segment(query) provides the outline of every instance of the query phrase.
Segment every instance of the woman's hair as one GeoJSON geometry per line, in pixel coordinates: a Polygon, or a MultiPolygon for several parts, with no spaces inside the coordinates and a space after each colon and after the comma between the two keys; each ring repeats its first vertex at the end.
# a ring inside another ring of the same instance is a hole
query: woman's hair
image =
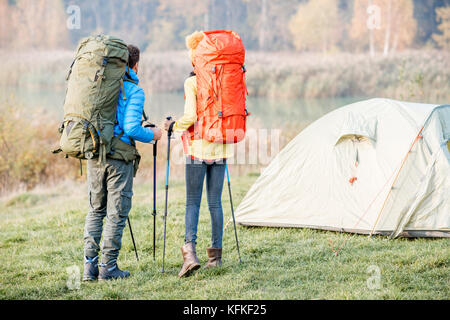
{"type": "Polygon", "coordinates": [[[200,43],[204,36],[204,33],[199,31],[196,31],[190,35],[189,34],[186,38],[186,46],[189,50],[189,55],[192,62],[194,61],[195,53],[195,51],[199,43],[200,43]]]}
{"type": "Polygon", "coordinates": [[[129,68],[133,68],[139,61],[140,57],[140,52],[139,48],[133,45],[128,45],[129,56],[128,63],[129,68]]]}

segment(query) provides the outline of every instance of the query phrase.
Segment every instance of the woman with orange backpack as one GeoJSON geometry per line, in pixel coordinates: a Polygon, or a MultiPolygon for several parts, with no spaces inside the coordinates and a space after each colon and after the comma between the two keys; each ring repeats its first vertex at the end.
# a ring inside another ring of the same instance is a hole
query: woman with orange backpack
{"type": "Polygon", "coordinates": [[[245,122],[246,118],[245,103],[245,83],[243,79],[243,62],[245,54],[239,58],[242,62],[242,66],[238,68],[241,79],[236,82],[236,70],[234,63],[227,66],[227,61],[223,61],[218,65],[196,57],[198,45],[202,43],[202,50],[214,53],[219,57],[222,53],[215,47],[219,43],[224,43],[223,49],[233,44],[235,52],[237,47],[243,53],[244,48],[238,35],[233,32],[223,31],[213,31],[209,32],[195,32],[186,38],[186,43],[194,70],[186,80],[184,84],[185,98],[184,115],[176,121],[168,120],[164,123],[165,129],[183,133],[182,137],[184,150],[186,157],[186,200],[185,223],[185,243],[181,249],[184,262],[178,277],[188,276],[201,267],[196,252],[197,228],[204,180],[206,176],[206,188],[208,205],[211,217],[212,239],[211,247],[207,248],[208,262],[205,267],[221,267],[223,226],[223,213],[221,200],[226,166],[226,159],[232,156],[232,149],[230,144],[242,140],[245,134],[245,122]],[[232,93],[223,88],[234,81],[232,93]],[[227,103],[222,101],[224,96],[227,103]]]}

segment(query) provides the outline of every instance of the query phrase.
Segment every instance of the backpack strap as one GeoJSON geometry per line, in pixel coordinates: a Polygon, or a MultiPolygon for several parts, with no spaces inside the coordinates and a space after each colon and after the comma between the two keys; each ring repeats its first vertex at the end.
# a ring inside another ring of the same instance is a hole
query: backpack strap
{"type": "Polygon", "coordinates": [[[123,99],[126,101],[127,100],[125,92],[124,84],[124,80],[123,79],[121,80],[121,84],[123,99]]]}
{"type": "Polygon", "coordinates": [[[125,74],[126,78],[125,76],[121,81],[122,90],[123,98],[125,101],[127,100],[125,92],[124,83],[125,82],[129,82],[134,84],[138,86],[138,83],[131,79],[131,78],[127,71],[125,74]]]}
{"type": "MultiPolygon", "coordinates": [[[[129,139],[132,146],[136,148],[136,144],[134,140],[135,139],[133,139],[130,137],[127,138],[129,139]]],[[[122,132],[116,137],[120,140],[124,135],[124,131],[122,129],[122,132]]]]}
{"type": "Polygon", "coordinates": [[[83,155],[84,151],[84,147],[86,135],[88,129],[89,123],[89,122],[85,120],[83,124],[83,127],[81,140],[80,144],[81,148],[81,152],[83,155]]]}
{"type": "Polygon", "coordinates": [[[77,56],[73,61],[71,65],[70,66],[68,73],[66,77],[66,81],[68,81],[72,72],[73,67],[76,60],[77,60],[77,56]]]}
{"type": "Polygon", "coordinates": [[[133,80],[128,78],[124,78],[123,80],[124,82],[128,82],[132,83],[136,85],[138,85],[138,83],[133,80]]]}
{"type": "MultiPolygon", "coordinates": [[[[99,80],[98,87],[98,96],[100,93],[101,89],[101,85],[104,78],[104,73],[109,60],[109,58],[105,56],[103,59],[101,67],[97,72],[95,76],[95,81],[99,80]]],[[[106,147],[100,132],[100,136],[99,140],[100,144],[99,149],[99,156],[98,163],[101,164],[106,164],[106,147]]],[[[97,122],[102,131],[103,126],[102,122],[102,118],[101,118],[98,113],[98,122],[97,122]]]]}

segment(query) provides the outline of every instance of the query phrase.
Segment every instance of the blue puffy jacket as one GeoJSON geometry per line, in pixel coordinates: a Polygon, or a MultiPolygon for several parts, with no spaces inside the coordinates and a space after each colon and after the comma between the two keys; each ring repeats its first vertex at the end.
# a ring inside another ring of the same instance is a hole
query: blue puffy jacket
{"type": "MultiPolygon", "coordinates": [[[[141,126],[141,121],[144,107],[145,97],[144,90],[134,83],[128,81],[124,81],[124,88],[126,101],[123,96],[122,87],[120,90],[116,116],[117,123],[115,124],[114,131],[114,136],[119,136],[123,131],[124,133],[121,140],[131,145],[130,138],[142,142],[147,143],[152,141],[154,136],[153,131],[149,128],[145,128],[141,126]]],[[[135,72],[131,69],[127,67],[127,73],[125,77],[129,76],[132,81],[139,84],[139,80],[135,72]]]]}

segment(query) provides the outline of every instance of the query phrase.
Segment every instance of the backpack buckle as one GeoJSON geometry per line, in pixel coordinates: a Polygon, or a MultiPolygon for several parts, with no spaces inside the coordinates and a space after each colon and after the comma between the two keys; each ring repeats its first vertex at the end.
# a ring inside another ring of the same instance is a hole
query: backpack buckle
{"type": "Polygon", "coordinates": [[[63,123],[62,121],[58,129],[59,133],[62,134],[65,126],[64,124],[64,120],[63,123]]]}
{"type": "Polygon", "coordinates": [[[86,133],[88,129],[89,123],[88,121],[85,121],[83,125],[83,133],[86,133]]]}

